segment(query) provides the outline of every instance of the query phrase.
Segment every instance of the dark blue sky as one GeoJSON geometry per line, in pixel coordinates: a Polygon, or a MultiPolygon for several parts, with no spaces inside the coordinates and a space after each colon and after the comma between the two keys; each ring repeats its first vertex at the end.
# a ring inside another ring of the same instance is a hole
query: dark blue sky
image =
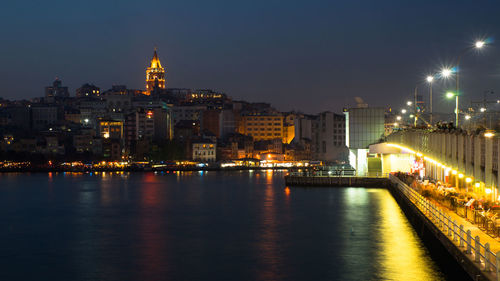
{"type": "MultiPolygon", "coordinates": [[[[353,96],[360,96],[371,105],[392,105],[397,107],[410,97],[416,84],[424,81],[426,75],[444,64],[452,64],[454,56],[477,38],[500,36],[500,2],[495,0],[405,1],[400,0],[378,1],[359,0],[343,1],[219,1],[184,0],[180,1],[10,1],[3,3],[0,13],[0,29],[2,40],[0,46],[0,96],[7,98],[27,98],[43,95],[43,87],[51,83],[55,76],[59,76],[74,95],[74,90],[86,81],[107,89],[113,84],[124,84],[131,88],[144,88],[145,69],[156,45],[162,62],[167,69],[167,87],[210,88],[225,92],[236,99],[270,102],[281,110],[299,109],[313,113],[325,110],[340,111],[343,106],[354,103],[353,96]]],[[[484,91],[492,89],[500,93],[500,40],[479,53],[472,53],[462,58],[461,79],[465,100],[481,98],[484,91]]],[[[448,111],[451,103],[442,99],[445,87],[440,81],[435,88],[435,110],[448,111]]]]}

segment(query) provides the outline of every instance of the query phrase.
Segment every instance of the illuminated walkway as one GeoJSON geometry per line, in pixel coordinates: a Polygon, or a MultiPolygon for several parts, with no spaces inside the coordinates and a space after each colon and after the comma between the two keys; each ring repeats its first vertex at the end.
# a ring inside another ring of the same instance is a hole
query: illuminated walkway
{"type": "Polygon", "coordinates": [[[387,136],[385,146],[400,149],[399,155],[408,154],[416,161],[423,164],[423,169],[419,170],[427,177],[448,183],[462,191],[473,192],[493,201],[498,201],[500,197],[500,137],[492,133],[477,133],[473,132],[419,129],[408,129],[401,131],[395,132],[387,136]]]}
{"type": "MultiPolygon", "coordinates": [[[[476,227],[446,208],[431,201],[424,197],[404,183],[394,175],[390,175],[390,180],[395,186],[414,206],[418,208],[423,215],[440,231],[442,236],[454,245],[455,249],[458,249],[460,259],[467,258],[469,264],[476,268],[474,275],[478,272],[484,275],[487,279],[500,281],[500,242],[485,233],[476,227]]],[[[456,250],[450,249],[451,245],[446,247],[450,253],[455,252],[456,256],[456,250]]]]}
{"type": "Polygon", "coordinates": [[[440,204],[438,202],[431,199],[434,204],[441,208],[441,210],[452,218],[452,220],[456,221],[458,225],[464,225],[464,229],[471,229],[471,234],[474,238],[477,234],[480,238],[481,243],[490,243],[490,250],[494,253],[500,251],[500,238],[495,238],[489,235],[482,230],[476,225],[470,222],[464,218],[460,216],[453,211],[448,209],[447,207],[440,204]]]}

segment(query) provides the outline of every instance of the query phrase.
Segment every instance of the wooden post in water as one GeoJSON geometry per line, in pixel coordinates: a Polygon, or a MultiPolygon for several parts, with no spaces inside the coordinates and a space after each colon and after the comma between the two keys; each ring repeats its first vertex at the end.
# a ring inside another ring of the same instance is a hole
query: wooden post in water
{"type": "Polygon", "coordinates": [[[479,263],[480,261],[480,238],[481,237],[477,236],[475,238],[475,262],[479,263]]]}

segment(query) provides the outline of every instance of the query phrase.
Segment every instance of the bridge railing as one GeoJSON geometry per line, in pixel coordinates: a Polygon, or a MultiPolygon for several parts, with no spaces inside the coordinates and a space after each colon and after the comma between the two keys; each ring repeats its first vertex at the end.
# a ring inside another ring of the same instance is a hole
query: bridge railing
{"type": "Polygon", "coordinates": [[[292,176],[296,176],[319,177],[364,177],[383,178],[387,178],[389,175],[389,173],[376,172],[368,173],[357,173],[357,171],[342,170],[338,171],[333,170],[329,171],[325,170],[319,170],[315,171],[311,170],[306,170],[302,171],[292,171],[287,174],[292,176]]]}
{"type": "Polygon", "coordinates": [[[481,244],[479,236],[472,237],[471,230],[465,230],[463,225],[458,225],[457,221],[453,219],[433,203],[411,188],[394,175],[390,173],[389,177],[393,183],[397,184],[398,189],[426,215],[449,239],[453,241],[456,246],[462,249],[465,249],[465,253],[470,256],[472,260],[480,265],[480,267],[483,271],[491,272],[496,275],[496,279],[500,281],[500,251],[495,254],[490,249],[489,243],[481,244]]]}

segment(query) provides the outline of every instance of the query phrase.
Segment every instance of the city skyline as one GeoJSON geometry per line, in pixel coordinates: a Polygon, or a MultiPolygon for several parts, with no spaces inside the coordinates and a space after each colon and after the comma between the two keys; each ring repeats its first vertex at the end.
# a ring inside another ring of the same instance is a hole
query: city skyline
{"type": "MultiPolygon", "coordinates": [[[[384,11],[384,7],[393,5],[392,1],[375,4],[367,2],[327,4],[319,2],[304,4],[293,2],[285,6],[275,2],[269,3],[217,5],[213,6],[194,1],[188,4],[152,3],[138,4],[128,1],[115,10],[107,4],[97,5],[92,1],[85,4],[71,5],[63,3],[54,6],[34,4],[41,12],[32,9],[17,13],[22,8],[16,3],[9,3],[2,21],[9,28],[4,35],[11,38],[0,50],[10,56],[3,56],[1,65],[3,92],[0,96],[11,99],[31,98],[43,95],[43,88],[57,76],[69,87],[71,93],[87,81],[106,90],[115,84],[123,84],[131,88],[144,89],[144,68],[149,64],[152,48],[157,47],[163,63],[167,68],[168,88],[208,88],[223,92],[235,98],[256,102],[267,102],[284,111],[296,109],[306,112],[340,111],[342,107],[356,104],[352,97],[359,96],[372,106],[386,105],[386,98],[395,107],[412,95],[415,85],[424,81],[427,75],[445,65],[451,65],[458,52],[479,38],[492,38],[495,34],[499,19],[493,15],[499,4],[491,1],[472,6],[453,2],[453,13],[447,12],[451,1],[444,1],[438,4],[432,2],[398,3],[395,9],[384,11]],[[40,18],[49,7],[66,23],[63,27],[54,19],[45,20],[40,18]],[[115,22],[122,15],[127,15],[130,20],[115,22]],[[54,34],[62,34],[65,39],[59,42],[54,34]],[[392,24],[396,18],[402,21],[397,27],[392,24]],[[476,24],[474,19],[481,19],[482,24],[476,24]],[[98,21],[104,28],[96,29],[98,21]],[[467,21],[456,21],[466,17],[467,21]]],[[[479,54],[467,56],[461,64],[461,81],[466,97],[462,100],[481,99],[485,90],[497,90],[500,67],[494,58],[499,54],[494,43],[479,54]]],[[[439,96],[451,87],[435,84],[435,111],[449,112],[453,105],[439,96]]],[[[425,86],[421,85],[421,94],[425,97],[425,86]]]]}

